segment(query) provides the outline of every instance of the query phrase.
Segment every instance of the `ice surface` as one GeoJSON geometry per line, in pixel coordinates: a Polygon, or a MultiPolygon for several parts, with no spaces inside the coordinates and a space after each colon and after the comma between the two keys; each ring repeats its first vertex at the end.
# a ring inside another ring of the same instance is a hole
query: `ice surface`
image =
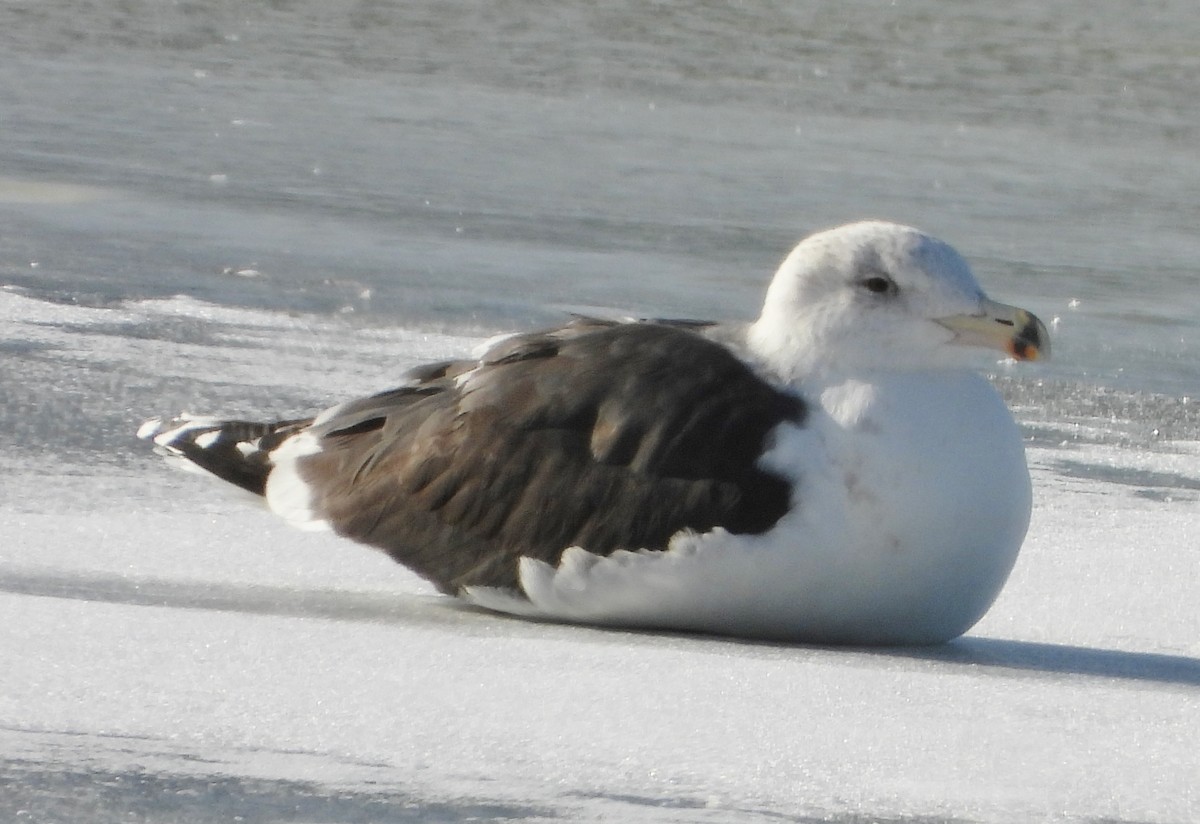
{"type": "Polygon", "coordinates": [[[0,470],[0,819],[18,821],[317,821],[612,820],[643,822],[818,820],[849,821],[1189,821],[1200,815],[1200,619],[1197,612],[1195,441],[1176,441],[1138,452],[1100,439],[1030,447],[1037,499],[1032,532],[1010,583],[989,615],[963,640],[931,649],[831,649],[529,623],[459,606],[379,554],[325,534],[301,533],[207,479],[172,471],[132,436],[141,418],[197,403],[194,412],[269,414],[275,402],[290,406],[381,388],[416,360],[465,351],[473,341],[402,330],[360,329],[337,320],[215,307],[192,300],[148,301],[102,309],[53,305],[0,291],[0,344],[24,390],[5,384],[0,470]],[[112,399],[92,409],[78,399],[99,380],[112,399]],[[57,376],[61,391],[31,385],[41,369],[57,376]]]}

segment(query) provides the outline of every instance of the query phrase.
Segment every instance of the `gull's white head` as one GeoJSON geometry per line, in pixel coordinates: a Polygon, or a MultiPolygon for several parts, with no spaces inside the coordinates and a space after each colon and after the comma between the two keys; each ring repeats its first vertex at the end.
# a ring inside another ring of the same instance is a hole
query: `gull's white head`
{"type": "Polygon", "coordinates": [[[1044,325],[1028,311],[989,300],[977,283],[967,263],[951,246],[910,227],[875,221],[850,224],[808,236],[786,257],[768,289],[761,317],[750,327],[749,344],[756,355],[783,379],[796,381],[809,376],[879,370],[965,367],[971,362],[970,347],[984,346],[997,349],[1016,359],[1029,360],[1048,355],[1049,343],[1044,325]]]}

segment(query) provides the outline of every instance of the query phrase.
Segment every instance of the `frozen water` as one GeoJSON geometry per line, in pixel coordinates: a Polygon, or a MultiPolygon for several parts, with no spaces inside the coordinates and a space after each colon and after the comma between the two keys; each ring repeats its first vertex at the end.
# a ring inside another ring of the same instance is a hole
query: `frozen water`
{"type": "MultiPolygon", "coordinates": [[[[280,820],[284,808],[312,821],[559,819],[651,821],[804,820],[1188,820],[1200,807],[1194,780],[1200,762],[1200,623],[1192,606],[1200,578],[1194,558],[1197,441],[1177,440],[1153,454],[1095,441],[1030,448],[1038,497],[1033,528],[1011,582],[992,611],[967,637],[945,647],[901,650],[842,650],[527,623],[458,606],[381,555],[326,534],[300,533],[207,479],[172,471],[131,439],[151,391],[170,407],[194,396],[219,406],[237,394],[249,414],[312,382],[312,353],[323,359],[322,393],[369,392],[408,362],[470,347],[471,339],[351,327],[343,321],[210,306],[188,300],[148,301],[107,309],[60,306],[0,291],[7,341],[24,341],[20,371],[51,358],[68,389],[85,375],[124,387],[109,415],[70,419],[76,401],[51,397],[41,408],[54,442],[5,450],[0,518],[0,740],[1,813],[14,820],[69,820],[87,810],[98,821],[280,820]],[[62,433],[66,426],[99,429],[85,439],[62,433]],[[154,334],[111,334],[124,323],[154,334]],[[190,318],[198,325],[188,334],[170,333],[190,318]],[[74,441],[91,459],[71,460],[74,441]]],[[[5,403],[5,433],[33,412],[5,403]]]]}

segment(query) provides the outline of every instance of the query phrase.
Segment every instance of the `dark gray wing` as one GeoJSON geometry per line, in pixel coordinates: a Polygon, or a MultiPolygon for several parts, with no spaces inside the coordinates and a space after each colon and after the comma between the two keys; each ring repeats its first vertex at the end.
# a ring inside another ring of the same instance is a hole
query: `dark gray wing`
{"type": "Polygon", "coordinates": [[[477,361],[437,364],[422,369],[412,385],[347,405],[309,430],[320,439],[321,451],[300,459],[298,470],[313,492],[313,509],[341,534],[378,547],[450,593],[471,585],[516,586],[519,557],[529,556],[556,564],[565,548],[576,545],[601,555],[620,549],[662,550],[679,530],[706,531],[719,526],[736,533],[758,533],[771,528],[790,506],[790,483],[755,466],[769,432],[781,421],[803,418],[803,402],[768,385],[726,349],[683,325],[580,320],[560,329],[506,338],[477,361]]]}

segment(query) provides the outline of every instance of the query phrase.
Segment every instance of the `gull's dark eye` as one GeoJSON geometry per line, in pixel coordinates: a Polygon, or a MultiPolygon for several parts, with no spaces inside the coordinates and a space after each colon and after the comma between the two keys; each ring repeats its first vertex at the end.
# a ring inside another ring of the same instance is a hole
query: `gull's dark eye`
{"type": "Polygon", "coordinates": [[[877,275],[866,278],[861,282],[861,286],[868,291],[874,294],[884,295],[885,294],[894,294],[897,290],[896,284],[890,279],[881,275],[877,275]]]}

